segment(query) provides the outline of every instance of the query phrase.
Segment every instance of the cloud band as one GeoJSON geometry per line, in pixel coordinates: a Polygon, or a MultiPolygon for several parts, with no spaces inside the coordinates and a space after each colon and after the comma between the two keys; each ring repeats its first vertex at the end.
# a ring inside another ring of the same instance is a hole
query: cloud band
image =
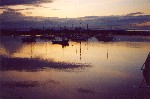
{"type": "Polygon", "coordinates": [[[20,5],[36,5],[42,3],[51,3],[54,1],[52,0],[3,0],[0,2],[0,6],[7,6],[20,5]]]}

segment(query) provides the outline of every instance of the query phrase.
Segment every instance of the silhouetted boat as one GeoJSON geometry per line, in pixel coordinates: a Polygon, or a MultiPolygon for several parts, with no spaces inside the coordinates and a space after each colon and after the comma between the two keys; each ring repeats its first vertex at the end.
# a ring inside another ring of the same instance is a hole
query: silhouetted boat
{"type": "Polygon", "coordinates": [[[28,36],[30,37],[22,38],[22,42],[28,42],[26,43],[35,42],[37,41],[35,39],[37,38],[34,36],[28,36]]]}
{"type": "Polygon", "coordinates": [[[88,37],[83,35],[73,35],[71,38],[72,41],[88,41],[88,37]]]}
{"type": "Polygon", "coordinates": [[[150,51],[149,53],[146,60],[141,69],[142,70],[146,69],[150,71],[150,51]]]}
{"type": "Polygon", "coordinates": [[[146,60],[141,69],[142,71],[143,69],[143,74],[144,78],[140,86],[141,87],[144,81],[145,81],[148,88],[150,88],[150,51],[146,60]]]}
{"type": "Polygon", "coordinates": [[[67,37],[63,37],[60,39],[56,39],[52,40],[52,44],[58,44],[65,45],[69,45],[68,41],[69,43],[69,39],[67,37]]]}
{"type": "Polygon", "coordinates": [[[99,41],[109,42],[114,40],[114,38],[111,34],[107,35],[103,35],[99,34],[100,35],[96,35],[95,38],[99,41]]]}
{"type": "Polygon", "coordinates": [[[45,35],[41,35],[40,38],[40,39],[44,39],[51,40],[55,38],[53,35],[43,34],[45,35]]]}

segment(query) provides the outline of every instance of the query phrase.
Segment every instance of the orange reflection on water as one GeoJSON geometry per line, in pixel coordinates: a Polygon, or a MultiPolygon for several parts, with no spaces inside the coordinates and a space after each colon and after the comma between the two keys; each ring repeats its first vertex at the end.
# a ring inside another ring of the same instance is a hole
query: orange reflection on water
{"type": "Polygon", "coordinates": [[[10,56],[9,55],[9,54],[4,47],[0,47],[0,55],[10,56]]]}
{"type": "Polygon", "coordinates": [[[100,61],[105,62],[109,61],[110,62],[119,62],[123,64],[129,62],[128,60],[129,56],[131,59],[130,61],[135,60],[137,57],[133,54],[141,53],[143,53],[142,52],[146,54],[145,51],[149,51],[148,50],[150,47],[148,44],[149,43],[133,43],[135,44],[129,43],[101,43],[95,42],[97,43],[87,42],[82,42],[80,47],[80,43],[72,42],[70,42],[70,46],[68,46],[64,48],[63,49],[61,45],[54,45],[50,43],[52,42],[35,42],[37,43],[27,44],[23,44],[16,52],[11,55],[11,57],[30,58],[38,58],[42,59],[47,60],[51,59],[58,62],[79,62],[96,64],[97,63],[100,61]]]}
{"type": "MultiPolygon", "coordinates": [[[[111,42],[107,43],[94,41],[84,42],[79,43],[70,41],[68,46],[64,47],[63,49],[61,45],[53,45],[49,40],[48,42],[42,41],[37,42],[29,44],[24,43],[20,45],[12,53],[10,48],[6,46],[4,48],[0,48],[2,55],[8,54],[6,53],[11,51],[10,55],[11,59],[10,66],[16,63],[11,64],[11,61],[15,58],[17,58],[15,62],[18,62],[19,59],[23,60],[27,60],[28,64],[26,65],[22,63],[23,66],[21,68],[21,64],[16,68],[5,70],[1,71],[2,77],[1,81],[12,82],[12,84],[8,83],[12,86],[17,85],[13,83],[19,82],[18,84],[25,86],[34,84],[38,86],[27,88],[20,88],[20,94],[24,96],[27,94],[30,98],[31,93],[36,98],[46,98],[44,97],[50,98],[52,94],[52,96],[58,96],[56,95],[68,97],[72,95],[77,97],[83,95],[82,99],[83,98],[90,96],[93,98],[97,96],[101,97],[102,93],[107,96],[109,92],[111,93],[115,93],[114,90],[119,92],[119,93],[131,95],[130,94],[133,90],[137,91],[139,82],[142,78],[141,77],[140,69],[144,62],[149,52],[150,46],[149,42],[111,42]],[[84,63],[92,65],[86,68],[81,67],[81,68],[73,68],[70,71],[69,68],[59,68],[61,67],[56,68],[52,67],[50,63],[44,63],[52,59],[54,62],[71,63],[84,63]],[[79,92],[87,92],[94,92],[95,95],[84,93],[79,93],[79,92]],[[29,68],[24,68],[24,66],[27,66],[30,65],[29,68]],[[38,65],[42,65],[38,69],[38,65]],[[45,85],[45,81],[46,82],[50,82],[45,85]],[[38,59],[43,61],[38,62],[38,59]],[[35,80],[39,83],[34,83],[35,80]],[[78,89],[83,89],[78,92],[78,89]],[[33,93],[33,91],[40,94],[33,93]],[[67,92],[70,95],[66,95],[67,92]],[[130,93],[125,93],[129,91],[130,93]],[[31,91],[32,88],[32,93],[31,91]]],[[[13,92],[18,92],[18,87],[13,87],[13,92]]]]}

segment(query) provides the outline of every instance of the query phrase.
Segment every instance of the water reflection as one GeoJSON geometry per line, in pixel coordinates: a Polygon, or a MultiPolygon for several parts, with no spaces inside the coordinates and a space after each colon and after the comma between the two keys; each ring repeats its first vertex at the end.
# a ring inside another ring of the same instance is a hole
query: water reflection
{"type": "Polygon", "coordinates": [[[81,69],[82,67],[82,69],[86,67],[89,67],[89,65],[79,64],[75,64],[67,63],[57,62],[42,60],[35,58],[30,59],[28,58],[15,58],[1,57],[1,66],[0,70],[5,71],[11,70],[24,71],[36,71],[44,69],[44,68],[51,69],[51,68],[56,69],[62,70],[67,69],[73,69],[77,68],[81,69]]]}
{"type": "Polygon", "coordinates": [[[8,87],[9,88],[13,88],[17,87],[22,88],[26,88],[39,87],[49,85],[53,85],[51,86],[61,84],[59,82],[52,80],[48,80],[46,81],[24,81],[12,82],[14,81],[8,82],[9,81],[5,82],[7,81],[1,81],[0,84],[1,82],[1,86],[8,87]]]}
{"type": "Polygon", "coordinates": [[[81,88],[78,88],[78,92],[82,94],[95,94],[96,92],[92,90],[85,89],[81,88]]]}
{"type": "MultiPolygon", "coordinates": [[[[21,37],[11,38],[13,37],[2,37],[0,49],[1,60],[0,77],[0,86],[3,90],[0,90],[0,95],[2,98],[15,99],[21,98],[24,99],[60,99],[64,98],[71,99],[69,98],[78,99],[85,99],[89,98],[92,99],[96,98],[103,99],[127,99],[129,98],[134,99],[137,97],[140,99],[150,99],[150,93],[149,89],[139,88],[142,79],[142,75],[139,69],[145,61],[149,52],[150,46],[150,37],[141,37],[139,42],[134,39],[134,42],[123,39],[128,39],[128,37],[116,37],[117,42],[105,42],[97,41],[95,37],[89,38],[87,42],[79,42],[69,41],[69,46],[62,48],[62,44],[54,44],[49,40],[44,41],[39,38],[36,38],[36,42],[28,43],[22,43],[21,37]],[[118,38],[122,38],[119,42],[118,38]],[[146,38],[146,41],[143,39],[146,38]]],[[[147,73],[147,68],[143,72],[145,83],[149,85],[149,80],[147,80],[149,71],[147,73]]]]}

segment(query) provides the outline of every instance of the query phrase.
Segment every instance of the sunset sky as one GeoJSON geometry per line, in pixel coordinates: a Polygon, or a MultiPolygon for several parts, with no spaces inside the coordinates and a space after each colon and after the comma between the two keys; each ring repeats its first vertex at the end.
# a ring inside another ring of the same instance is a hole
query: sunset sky
{"type": "Polygon", "coordinates": [[[15,9],[24,14],[27,16],[40,16],[49,17],[53,17],[66,18],[64,17],[72,18],[88,16],[100,16],[119,15],[123,15],[134,12],[141,12],[145,14],[150,14],[150,9],[149,11],[150,4],[150,0],[6,0],[1,3],[0,2],[1,10],[2,8],[1,13],[7,8],[15,9]]]}
{"type": "Polygon", "coordinates": [[[82,26],[85,27],[88,23],[90,28],[99,29],[110,29],[114,28],[119,29],[150,29],[150,0],[2,0],[2,2],[0,2],[0,17],[1,21],[0,28],[8,29],[9,28],[13,29],[16,28],[28,29],[31,27],[36,28],[40,28],[44,26],[47,28],[52,28],[59,25],[62,27],[66,26],[71,28],[73,23],[75,28],[80,26],[80,22],[78,21],[82,20],[82,26]]]}

